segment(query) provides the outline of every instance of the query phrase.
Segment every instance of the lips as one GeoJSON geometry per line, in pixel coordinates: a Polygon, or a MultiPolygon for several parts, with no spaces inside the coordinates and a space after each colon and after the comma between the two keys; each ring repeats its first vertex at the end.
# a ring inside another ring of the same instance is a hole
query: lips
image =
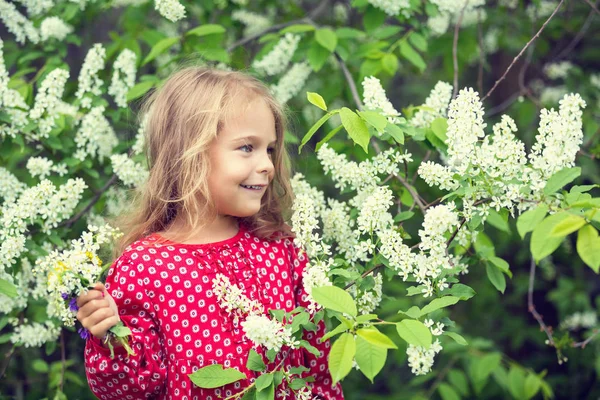
{"type": "Polygon", "coordinates": [[[263,189],[267,185],[248,185],[240,184],[240,186],[246,189],[259,191],[263,189]]]}

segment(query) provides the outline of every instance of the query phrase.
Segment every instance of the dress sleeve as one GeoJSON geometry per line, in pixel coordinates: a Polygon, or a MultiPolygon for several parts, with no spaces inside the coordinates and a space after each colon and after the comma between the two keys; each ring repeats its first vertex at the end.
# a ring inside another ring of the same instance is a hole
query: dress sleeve
{"type": "MultiPolygon", "coordinates": [[[[321,399],[330,400],[344,400],[341,384],[339,382],[333,386],[331,376],[328,367],[328,358],[330,350],[330,340],[320,343],[320,338],[325,334],[326,330],[323,319],[317,325],[316,332],[305,331],[302,338],[306,340],[319,351],[320,355],[316,356],[303,348],[305,364],[303,365],[310,369],[306,374],[306,376],[312,375],[316,380],[310,383],[312,394],[321,399]]],[[[290,249],[294,283],[294,292],[297,306],[308,307],[309,303],[308,296],[304,288],[303,281],[303,272],[308,262],[308,258],[305,252],[301,252],[299,248],[290,243],[289,249],[290,249]]]]}
{"type": "Polygon", "coordinates": [[[148,398],[159,393],[165,384],[167,368],[164,361],[166,357],[163,343],[159,336],[151,300],[147,297],[142,276],[143,265],[136,267],[127,256],[122,255],[111,265],[105,284],[108,293],[113,297],[118,308],[121,321],[131,330],[132,334],[129,338],[129,343],[135,354],[128,357],[124,347],[114,347],[114,359],[110,359],[110,350],[102,346],[101,341],[93,336],[87,340],[85,348],[85,360],[86,374],[91,391],[100,399],[139,399],[148,398]]]}

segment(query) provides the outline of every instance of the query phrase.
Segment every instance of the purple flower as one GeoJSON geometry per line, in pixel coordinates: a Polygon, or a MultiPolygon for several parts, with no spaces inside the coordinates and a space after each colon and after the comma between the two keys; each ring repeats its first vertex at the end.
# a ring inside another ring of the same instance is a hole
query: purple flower
{"type": "Polygon", "coordinates": [[[61,295],[64,300],[67,300],[69,297],[70,296],[66,293],[62,293],[61,295]]]}
{"type": "Polygon", "coordinates": [[[85,340],[89,339],[91,336],[90,331],[87,329],[82,327],[78,330],[78,334],[79,333],[81,338],[85,340]]]}
{"type": "Polygon", "coordinates": [[[74,312],[78,311],[79,307],[77,305],[77,298],[74,297],[70,299],[69,305],[69,309],[74,312]]]}

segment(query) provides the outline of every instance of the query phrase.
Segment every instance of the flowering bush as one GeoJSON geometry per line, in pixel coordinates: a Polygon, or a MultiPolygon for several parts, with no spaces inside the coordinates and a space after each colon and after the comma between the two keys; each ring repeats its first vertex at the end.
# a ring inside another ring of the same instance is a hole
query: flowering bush
{"type": "MultiPolygon", "coordinates": [[[[600,73],[590,64],[598,48],[588,41],[598,10],[585,2],[455,1],[386,1],[318,2],[309,12],[294,2],[139,0],[21,1],[14,3],[0,0],[0,20],[8,33],[0,40],[0,324],[0,342],[7,356],[0,366],[3,394],[32,398],[85,397],[74,385],[85,386],[80,343],[68,340],[75,332],[72,299],[100,276],[110,261],[103,250],[117,234],[104,220],[127,210],[131,189],[144,184],[148,170],[142,149],[145,121],[131,129],[137,100],[159,85],[176,64],[191,59],[223,69],[246,69],[268,83],[277,99],[299,114],[285,141],[301,150],[292,183],[296,197],[291,222],[298,242],[311,261],[303,276],[310,306],[289,312],[262,309],[223,276],[217,276],[212,285],[222,307],[234,316],[256,348],[263,346],[270,361],[285,348],[312,348],[300,335],[324,319],[332,345],[329,366],[333,382],[343,381],[347,398],[363,398],[374,391],[395,398],[520,398],[599,395],[593,369],[600,371],[596,341],[598,300],[593,282],[600,267],[600,258],[597,144],[600,73]],[[86,29],[90,23],[106,24],[94,33],[86,29]],[[584,382],[581,389],[568,386],[571,381],[584,382]],[[365,386],[362,375],[375,384],[365,386]]],[[[259,384],[246,393],[274,397],[277,384],[285,380],[299,400],[311,397],[301,370],[265,372],[259,384]]],[[[195,384],[206,385],[207,376],[221,385],[243,378],[238,371],[213,365],[191,375],[195,384]]],[[[264,373],[263,359],[253,349],[248,356],[248,369],[264,373]]],[[[122,338],[129,332],[116,328],[122,338]]]]}

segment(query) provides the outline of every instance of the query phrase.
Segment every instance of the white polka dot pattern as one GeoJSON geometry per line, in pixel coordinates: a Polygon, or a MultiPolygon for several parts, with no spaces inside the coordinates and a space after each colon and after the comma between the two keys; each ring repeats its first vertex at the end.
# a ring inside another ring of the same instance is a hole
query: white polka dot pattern
{"type": "MultiPolygon", "coordinates": [[[[86,342],[85,356],[86,372],[89,386],[99,399],[166,399],[209,400],[229,396],[241,391],[257,378],[257,373],[246,368],[247,357],[252,344],[232,317],[220,308],[212,291],[212,280],[217,273],[222,273],[246,292],[247,297],[261,301],[267,309],[284,309],[289,312],[298,306],[308,306],[307,295],[302,286],[302,272],[308,261],[305,255],[299,256],[291,240],[262,241],[240,226],[240,231],[232,238],[211,244],[193,245],[168,242],[160,244],[156,242],[159,236],[154,234],[139,240],[129,246],[110,268],[105,287],[116,301],[122,322],[132,330],[130,342],[137,355],[127,358],[123,348],[116,348],[114,360],[96,337],[86,342]],[[216,363],[242,371],[248,378],[216,389],[201,389],[192,384],[187,375],[204,366],[216,363]]],[[[304,376],[312,375],[316,380],[310,384],[315,398],[338,400],[343,399],[341,384],[332,385],[327,365],[330,343],[318,341],[326,331],[322,320],[314,332],[306,332],[303,338],[320,351],[319,358],[302,349],[284,349],[273,363],[267,364],[267,371],[272,370],[285,357],[284,365],[289,367],[303,365],[310,369],[304,376]]],[[[266,357],[262,349],[256,349],[266,363],[266,357]]]]}

